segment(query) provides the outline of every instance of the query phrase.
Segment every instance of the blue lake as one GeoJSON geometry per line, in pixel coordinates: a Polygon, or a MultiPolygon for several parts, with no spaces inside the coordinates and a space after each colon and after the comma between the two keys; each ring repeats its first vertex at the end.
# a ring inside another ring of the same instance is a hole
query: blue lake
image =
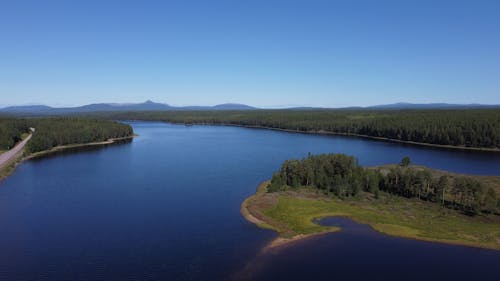
{"type": "Polygon", "coordinates": [[[455,172],[500,176],[500,154],[446,150],[346,137],[297,134],[265,130],[215,126],[186,126],[149,122],[132,122],[135,131],[139,136],[129,143],[65,153],[28,161],[20,165],[14,174],[0,184],[0,280],[230,280],[239,278],[250,280],[332,280],[335,275],[345,280],[423,280],[464,280],[500,280],[500,252],[423,242],[369,234],[358,235],[347,232],[337,233],[301,242],[263,255],[260,249],[276,236],[273,232],[260,229],[244,220],[238,212],[241,202],[254,192],[259,183],[269,178],[285,159],[306,157],[307,153],[340,152],[357,156],[361,165],[374,165],[399,162],[403,156],[410,156],[413,163],[455,172]]]}

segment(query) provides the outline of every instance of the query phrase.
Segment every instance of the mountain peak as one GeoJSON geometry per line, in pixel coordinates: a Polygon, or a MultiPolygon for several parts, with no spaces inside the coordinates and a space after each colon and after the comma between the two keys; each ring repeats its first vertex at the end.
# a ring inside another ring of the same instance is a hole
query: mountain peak
{"type": "Polygon", "coordinates": [[[97,103],[74,107],[54,108],[42,105],[30,106],[14,106],[12,107],[0,108],[0,113],[6,113],[22,115],[39,115],[80,113],[99,112],[122,111],[145,111],[192,110],[250,110],[256,108],[242,104],[227,103],[214,106],[191,106],[177,107],[162,103],[156,103],[149,99],[142,103],[97,103]]]}

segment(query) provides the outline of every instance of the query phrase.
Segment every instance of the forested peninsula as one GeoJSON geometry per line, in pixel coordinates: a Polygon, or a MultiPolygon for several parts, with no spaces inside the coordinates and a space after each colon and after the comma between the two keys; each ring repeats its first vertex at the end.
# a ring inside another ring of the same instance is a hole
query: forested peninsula
{"type": "Polygon", "coordinates": [[[466,149],[476,149],[494,151],[500,151],[500,109],[408,110],[386,110],[316,109],[312,110],[300,109],[281,110],[211,111],[161,111],[137,112],[95,113],[91,115],[113,119],[126,120],[164,121],[173,123],[229,125],[264,128],[297,132],[328,134],[337,134],[429,145],[466,149]]]}
{"type": "Polygon", "coordinates": [[[363,167],[358,164],[356,158],[341,154],[325,154],[316,156],[310,155],[303,159],[285,161],[279,171],[274,174],[271,180],[261,185],[256,194],[244,201],[241,208],[243,215],[250,221],[262,227],[273,229],[279,233],[279,238],[271,243],[271,247],[313,235],[340,230],[335,227],[322,226],[314,223],[315,219],[332,216],[345,216],[359,222],[371,225],[374,229],[386,234],[423,240],[472,246],[495,249],[500,249],[500,199],[500,176],[482,176],[462,175],[411,165],[409,158],[405,158],[398,164],[373,167],[363,167]]]}
{"type": "Polygon", "coordinates": [[[26,145],[21,153],[12,160],[0,165],[0,179],[2,179],[13,171],[16,164],[23,159],[64,149],[80,146],[109,144],[117,140],[128,139],[133,137],[133,130],[130,125],[103,119],[80,118],[72,117],[34,118],[24,118],[0,117],[0,153],[10,149],[28,135],[32,133],[32,137],[26,145]]]}

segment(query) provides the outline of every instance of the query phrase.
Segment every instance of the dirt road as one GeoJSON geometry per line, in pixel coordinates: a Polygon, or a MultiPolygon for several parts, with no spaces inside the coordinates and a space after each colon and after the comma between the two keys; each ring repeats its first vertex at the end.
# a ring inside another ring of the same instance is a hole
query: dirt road
{"type": "Polygon", "coordinates": [[[27,142],[31,139],[32,135],[31,133],[29,136],[19,143],[13,148],[1,154],[0,155],[0,168],[5,166],[7,165],[22,151],[27,142]]]}

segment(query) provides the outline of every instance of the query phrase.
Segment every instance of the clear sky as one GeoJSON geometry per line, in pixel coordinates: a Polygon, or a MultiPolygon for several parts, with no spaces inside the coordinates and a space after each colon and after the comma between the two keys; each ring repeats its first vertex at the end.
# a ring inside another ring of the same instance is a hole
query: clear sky
{"type": "Polygon", "coordinates": [[[250,0],[156,1],[93,0],[41,1],[0,1],[0,106],[16,104],[46,104],[56,106],[68,106],[99,102],[140,102],[150,99],[175,105],[210,105],[229,102],[235,102],[264,107],[303,106],[321,106],[330,107],[380,104],[398,102],[500,103],[500,1],[447,1],[431,0],[359,1],[355,0],[337,1],[250,0]]]}

